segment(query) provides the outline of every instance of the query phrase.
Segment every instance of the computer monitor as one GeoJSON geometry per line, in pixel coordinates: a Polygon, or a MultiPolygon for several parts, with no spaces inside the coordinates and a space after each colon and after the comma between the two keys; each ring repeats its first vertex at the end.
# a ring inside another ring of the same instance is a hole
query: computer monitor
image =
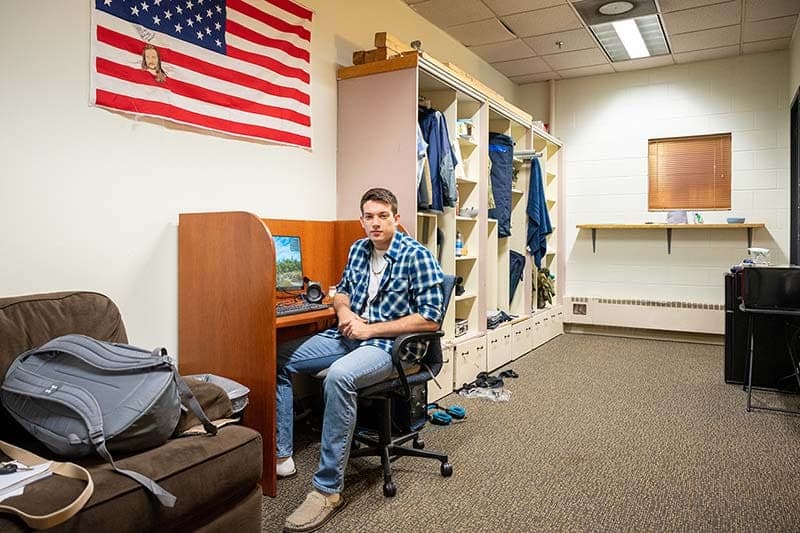
{"type": "Polygon", "coordinates": [[[302,289],[304,284],[302,262],[300,236],[281,236],[275,235],[273,237],[275,245],[276,255],[276,285],[278,290],[298,290],[302,289]]]}

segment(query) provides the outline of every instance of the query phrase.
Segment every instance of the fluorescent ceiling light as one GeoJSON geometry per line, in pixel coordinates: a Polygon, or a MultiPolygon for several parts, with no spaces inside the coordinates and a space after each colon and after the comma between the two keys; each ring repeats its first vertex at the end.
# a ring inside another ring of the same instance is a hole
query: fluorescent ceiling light
{"type": "Polygon", "coordinates": [[[634,19],[629,19],[625,20],[611,22],[628,55],[632,59],[647,57],[651,56],[649,52],[634,19]]]}
{"type": "Polygon", "coordinates": [[[637,58],[669,54],[669,50],[658,15],[654,14],[618,21],[605,22],[591,25],[590,28],[600,44],[608,55],[612,62],[624,61],[637,58]],[[627,38],[622,36],[632,33],[637,43],[636,45],[626,43],[627,38]]]}

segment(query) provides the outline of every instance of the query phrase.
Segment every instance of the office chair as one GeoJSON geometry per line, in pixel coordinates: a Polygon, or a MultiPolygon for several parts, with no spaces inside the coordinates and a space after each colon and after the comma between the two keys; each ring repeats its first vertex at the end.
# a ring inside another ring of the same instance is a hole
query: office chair
{"type": "MultiPolygon", "coordinates": [[[[399,436],[393,436],[392,429],[398,425],[394,419],[392,405],[393,400],[411,400],[411,387],[428,382],[441,370],[443,360],[441,345],[442,330],[434,332],[414,333],[398,336],[393,344],[392,359],[397,373],[387,380],[358,390],[359,400],[370,399],[381,406],[377,436],[356,430],[350,457],[380,456],[384,472],[383,492],[386,497],[396,496],[396,487],[392,480],[391,460],[401,456],[410,456],[436,459],[441,462],[440,471],[442,476],[447,477],[452,475],[453,470],[446,454],[423,450],[425,444],[419,437],[419,429],[410,431],[399,436]],[[427,351],[421,356],[412,361],[413,366],[404,370],[401,360],[406,345],[419,341],[428,341],[427,351]],[[413,447],[402,446],[410,440],[413,447]]],[[[455,284],[456,277],[445,274],[443,284],[444,303],[443,308],[446,313],[455,284]]]]}

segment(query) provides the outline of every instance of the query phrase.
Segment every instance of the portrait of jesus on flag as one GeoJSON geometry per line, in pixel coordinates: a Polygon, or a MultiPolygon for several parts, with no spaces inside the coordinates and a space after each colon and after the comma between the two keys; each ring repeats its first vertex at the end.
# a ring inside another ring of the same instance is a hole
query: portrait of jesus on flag
{"type": "Polygon", "coordinates": [[[312,12],[298,3],[286,0],[95,0],[92,15],[91,104],[141,116],[159,117],[178,123],[232,135],[311,149],[310,55],[312,12]]]}

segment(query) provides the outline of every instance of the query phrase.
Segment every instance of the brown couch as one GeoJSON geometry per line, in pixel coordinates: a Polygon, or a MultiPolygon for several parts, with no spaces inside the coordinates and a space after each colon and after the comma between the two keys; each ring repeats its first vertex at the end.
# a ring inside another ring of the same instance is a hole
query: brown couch
{"type": "MultiPolygon", "coordinates": [[[[116,533],[152,531],[233,531],[240,533],[261,531],[261,496],[262,444],[260,434],[246,427],[235,425],[222,428],[216,436],[198,436],[173,439],[159,447],[136,454],[114,456],[119,467],[135,470],[153,479],[178,498],[174,508],[163,507],[139,485],[127,477],[114,472],[107,463],[97,456],[73,460],[90,470],[95,486],[94,493],[80,513],[50,531],[93,532],[112,531],[116,533]]],[[[62,292],[0,299],[0,378],[18,354],[58,336],[76,332],[106,341],[128,342],[124,325],[118,309],[112,301],[101,294],[89,292],[62,292]]],[[[34,514],[44,514],[61,508],[78,495],[84,487],[84,482],[56,476],[26,486],[24,494],[4,502],[34,514]]],[[[0,408],[0,439],[25,448],[44,457],[55,459],[0,408]]],[[[9,514],[0,514],[0,531],[28,531],[24,522],[9,514]]]]}

